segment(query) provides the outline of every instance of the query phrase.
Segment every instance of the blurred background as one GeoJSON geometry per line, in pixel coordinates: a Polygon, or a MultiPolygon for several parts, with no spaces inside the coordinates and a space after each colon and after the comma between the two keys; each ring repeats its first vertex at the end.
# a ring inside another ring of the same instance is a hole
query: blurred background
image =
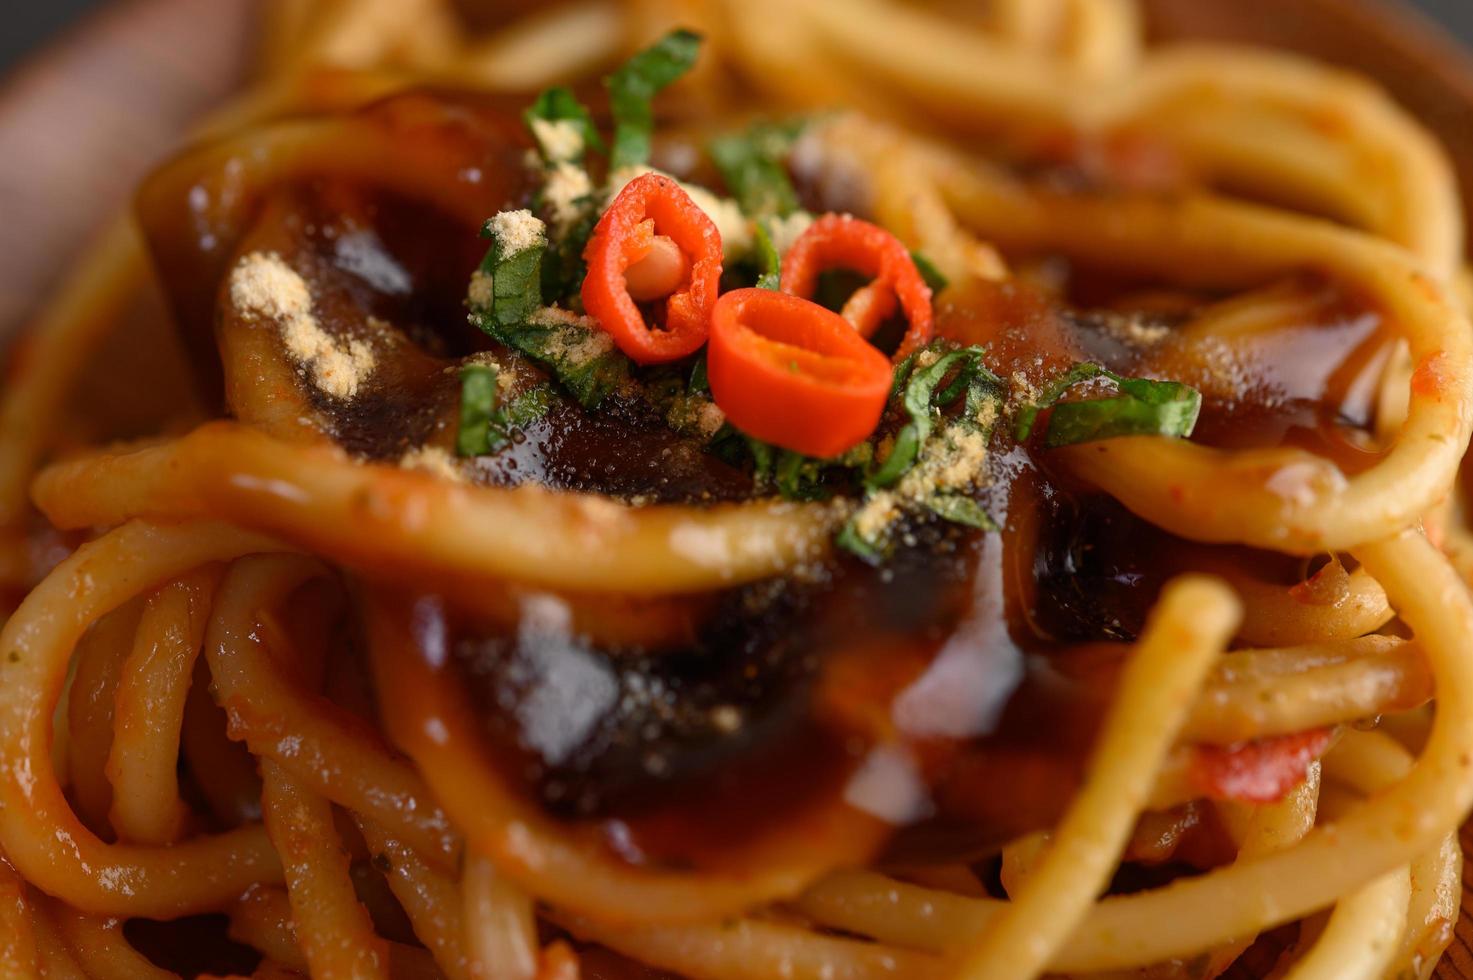
{"type": "MultiPolygon", "coordinates": [[[[10,0],[7,4],[5,29],[0,34],[0,71],[5,71],[28,53],[44,43],[88,10],[102,5],[110,0],[10,0]]],[[[1473,0],[1410,0],[1458,33],[1468,43],[1473,45],[1473,0]]],[[[1282,0],[1288,5],[1297,0],[1282,0]]]]}

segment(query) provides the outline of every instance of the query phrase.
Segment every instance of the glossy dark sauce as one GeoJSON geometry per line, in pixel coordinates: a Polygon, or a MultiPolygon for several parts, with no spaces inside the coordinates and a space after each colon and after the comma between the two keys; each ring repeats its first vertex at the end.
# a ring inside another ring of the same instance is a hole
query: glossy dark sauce
{"type": "MultiPolygon", "coordinates": [[[[677,867],[740,862],[742,850],[817,804],[864,807],[897,827],[891,859],[970,855],[1053,820],[1074,791],[1112,688],[1110,664],[1138,634],[1162,584],[1180,570],[1225,564],[1286,588],[1303,575],[1299,561],[1240,549],[1190,545],[1159,531],[1075,479],[1035,443],[1019,446],[1006,423],[995,430],[981,499],[1003,530],[989,534],[918,519],[901,529],[897,554],[879,569],[840,553],[791,577],[737,588],[698,608],[694,636],[655,649],[612,644],[570,629],[565,597],[530,598],[515,628],[451,606],[449,670],[478,717],[482,752],[505,780],[560,820],[597,824],[626,859],[677,867]],[[898,749],[909,767],[884,784],[907,799],[888,799],[858,778],[884,746],[898,749]],[[1093,669],[1072,669],[1084,650],[1093,669]]],[[[1172,314],[1121,312],[1118,300],[1079,277],[1076,294],[1062,300],[1020,283],[960,285],[938,298],[938,332],[957,341],[987,346],[989,367],[1021,389],[1040,388],[1079,361],[1098,361],[1122,373],[1187,381],[1205,391],[1197,442],[1232,449],[1297,445],[1328,455],[1351,473],[1376,461],[1374,385],[1390,348],[1382,319],[1325,283],[1306,280],[1285,287],[1307,297],[1308,319],[1265,327],[1222,365],[1184,336],[1197,312],[1221,297],[1184,296],[1172,314]]],[[[484,245],[466,223],[361,182],[316,180],[260,189],[251,217],[237,216],[230,242],[191,240],[180,221],[151,221],[157,253],[207,252],[219,283],[223,257],[270,245],[309,280],[324,327],[339,337],[364,335],[370,316],[383,324],[378,374],[347,404],[304,389],[296,394],[326,422],[325,436],[364,460],[395,461],[411,448],[453,440],[460,359],[495,346],[465,322],[463,291],[484,245]]],[[[650,405],[623,392],[594,414],[562,399],[499,453],[476,462],[471,479],[495,487],[531,483],[634,501],[704,503],[750,496],[751,475],[670,431],[650,405]]],[[[528,193],[513,125],[486,109],[481,129],[504,141],[484,149],[488,212],[524,204],[528,193]]],[[[172,283],[188,329],[197,282],[172,283]]],[[[516,369],[519,384],[542,381],[542,372],[523,362],[516,369]]],[[[384,125],[382,109],[362,114],[358,125],[384,125]]],[[[444,126],[463,141],[454,112],[444,126]]]]}

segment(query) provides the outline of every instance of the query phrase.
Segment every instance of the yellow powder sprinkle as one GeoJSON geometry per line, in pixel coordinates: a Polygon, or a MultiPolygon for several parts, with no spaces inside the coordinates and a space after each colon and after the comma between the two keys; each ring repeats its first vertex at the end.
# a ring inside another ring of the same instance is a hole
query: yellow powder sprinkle
{"type": "Polygon", "coordinates": [[[465,475],[455,458],[443,448],[432,446],[423,446],[403,454],[399,462],[401,468],[426,472],[452,482],[465,482],[465,475]]]}
{"type": "Polygon", "coordinates": [[[478,310],[488,310],[493,306],[494,296],[493,286],[494,282],[492,275],[478,269],[472,275],[467,295],[467,299],[471,307],[478,310]]]}
{"type": "Polygon", "coordinates": [[[231,302],[241,314],[277,320],[287,354],[309,374],[318,389],[333,398],[351,399],[374,370],[376,361],[372,347],[354,338],[344,344],[323,329],[312,310],[312,297],[305,280],[276,254],[255,252],[243,257],[232,272],[230,282],[231,302]]]}
{"type": "Polygon", "coordinates": [[[556,163],[575,160],[583,154],[585,148],[583,134],[578,124],[570,120],[559,120],[531,119],[531,127],[533,134],[549,163],[556,163]]]}
{"type": "Polygon", "coordinates": [[[561,332],[550,339],[548,352],[550,356],[565,360],[574,365],[580,365],[612,351],[614,347],[613,339],[608,333],[598,328],[595,320],[555,306],[540,308],[528,318],[530,323],[543,326],[562,326],[578,328],[561,332]]]}
{"type": "Polygon", "coordinates": [[[543,188],[543,198],[555,224],[560,228],[564,229],[576,222],[580,216],[579,200],[593,193],[592,183],[586,170],[572,163],[563,162],[556,165],[545,181],[543,188]]]}
{"type": "Polygon", "coordinates": [[[809,212],[799,210],[786,217],[775,218],[769,222],[768,229],[774,247],[780,256],[785,254],[797,240],[814,222],[814,216],[809,212]]]}
{"type": "Polygon", "coordinates": [[[503,255],[513,255],[545,243],[546,239],[546,225],[529,210],[521,209],[513,211],[504,211],[497,214],[490,220],[490,228],[503,255]]]}

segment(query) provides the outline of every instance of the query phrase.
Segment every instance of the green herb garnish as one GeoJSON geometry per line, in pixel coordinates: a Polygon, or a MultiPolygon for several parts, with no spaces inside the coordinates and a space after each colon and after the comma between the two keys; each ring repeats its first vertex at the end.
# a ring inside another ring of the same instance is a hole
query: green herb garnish
{"type": "Polygon", "coordinates": [[[523,117],[529,129],[538,142],[543,159],[550,164],[566,160],[576,163],[581,162],[589,147],[605,153],[605,146],[594,124],[590,110],[565,87],[555,87],[544,90],[524,113],[523,117]],[[551,123],[573,123],[581,138],[581,148],[578,153],[570,157],[557,153],[557,148],[545,145],[539,136],[536,121],[551,123]]]}
{"type": "Polygon", "coordinates": [[[708,151],[728,190],[748,216],[755,218],[786,217],[799,209],[798,199],[788,174],[785,161],[806,121],[801,120],[788,124],[766,122],[754,124],[744,133],[729,134],[711,140],[708,151]]]}
{"type": "Polygon", "coordinates": [[[906,359],[896,373],[895,392],[904,384],[901,406],[909,417],[909,421],[897,434],[890,452],[878,469],[869,476],[865,483],[873,490],[894,486],[915,464],[922,446],[931,434],[934,422],[932,413],[967,394],[969,414],[980,411],[982,400],[1001,397],[1003,382],[982,364],[983,350],[977,346],[945,353],[925,367],[917,368],[918,359],[906,359]],[[954,369],[956,373],[951,382],[938,394],[937,389],[954,369]]]}
{"type": "Polygon", "coordinates": [[[980,503],[971,497],[960,494],[939,494],[926,499],[924,503],[925,507],[937,516],[949,522],[987,531],[999,530],[997,523],[983,508],[980,503]]]}
{"type": "Polygon", "coordinates": [[[611,393],[629,382],[629,361],[613,344],[610,336],[583,319],[559,310],[544,310],[520,323],[497,327],[491,334],[498,340],[543,365],[585,409],[594,409],[611,393]]]}
{"type": "Polygon", "coordinates": [[[1200,413],[1202,398],[1197,390],[1178,382],[1114,378],[1121,394],[1111,398],[1061,403],[1053,409],[1045,439],[1046,447],[1052,448],[1125,436],[1156,435],[1185,439],[1191,435],[1200,413]]]}
{"type": "Polygon", "coordinates": [[[1044,440],[1045,446],[1052,448],[1123,436],[1152,435],[1185,438],[1191,435],[1200,413],[1201,393],[1180,382],[1124,377],[1094,363],[1082,363],[1052,382],[1037,399],[1019,411],[1015,426],[1015,435],[1019,442],[1029,439],[1041,412],[1053,408],[1044,440]],[[1114,396],[1070,402],[1059,401],[1077,383],[1101,376],[1113,383],[1118,393],[1114,396]]]}
{"type": "Polygon", "coordinates": [[[755,251],[760,271],[756,284],[757,288],[776,291],[780,289],[780,277],[781,259],[764,223],[758,220],[755,224],[754,240],[755,251]]]}
{"type": "Polygon", "coordinates": [[[493,241],[476,274],[491,278],[490,305],[485,304],[483,290],[472,289],[471,304],[473,318],[480,328],[488,332],[524,322],[542,306],[541,279],[542,258],[547,248],[544,225],[528,212],[503,212],[485,223],[481,235],[493,241]]]}
{"type": "Polygon", "coordinates": [[[935,265],[929,258],[919,251],[911,251],[911,257],[926,284],[930,287],[933,293],[940,293],[948,287],[949,280],[935,265]]]}
{"type": "Polygon", "coordinates": [[[461,392],[456,451],[460,457],[473,457],[489,453],[494,450],[492,419],[496,406],[498,394],[497,371],[493,366],[469,365],[460,372],[461,392]]]}
{"type": "Polygon", "coordinates": [[[681,29],[670,32],[650,47],[638,53],[605,80],[615,127],[610,164],[612,169],[644,165],[649,161],[654,123],[652,100],[656,94],[688,71],[695,63],[701,41],[700,35],[688,30],[681,29]]]}

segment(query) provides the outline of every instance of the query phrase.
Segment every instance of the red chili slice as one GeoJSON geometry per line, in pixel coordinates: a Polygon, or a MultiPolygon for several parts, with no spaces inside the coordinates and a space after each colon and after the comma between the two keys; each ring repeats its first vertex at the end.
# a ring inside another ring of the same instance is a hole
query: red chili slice
{"type": "Polygon", "coordinates": [[[705,343],[722,273],[722,241],[713,222],[672,178],[652,173],[638,177],[625,186],[601,218],[583,254],[588,267],[581,294],[585,310],[607,331],[625,354],[642,365],[671,361],[693,354],[705,343]],[[662,329],[649,326],[630,293],[625,273],[654,250],[656,236],[665,236],[680,249],[688,263],[688,270],[679,286],[665,298],[665,322],[662,329]]]}
{"type": "Polygon", "coordinates": [[[910,326],[894,356],[897,363],[929,342],[933,334],[932,293],[906,247],[884,228],[849,216],[829,213],[817,219],[788,250],[781,267],[782,291],[806,298],[813,297],[820,272],[835,268],[848,268],[875,280],[861,292],[845,311],[860,336],[868,337],[892,311],[897,298],[910,326]]]}
{"type": "Polygon", "coordinates": [[[863,339],[844,318],[810,301],[785,293],[761,289],[738,289],[723,295],[716,305],[711,324],[707,366],[710,386],[716,403],[738,429],[761,440],[811,456],[825,458],[838,455],[866,439],[875,429],[889,394],[893,370],[883,354],[863,339]]]}

